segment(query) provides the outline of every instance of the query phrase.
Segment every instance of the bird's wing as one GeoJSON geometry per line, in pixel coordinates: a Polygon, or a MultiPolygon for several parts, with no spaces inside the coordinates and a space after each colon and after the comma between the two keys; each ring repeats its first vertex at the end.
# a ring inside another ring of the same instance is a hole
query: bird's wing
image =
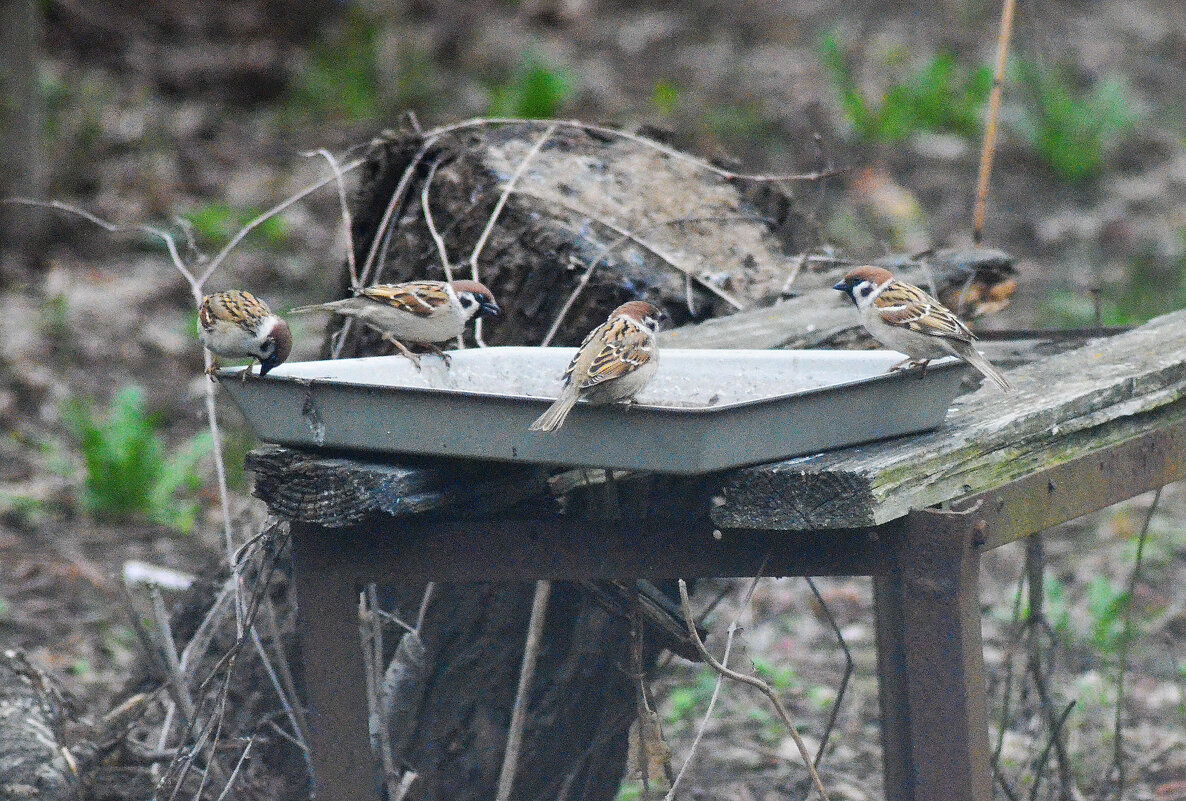
{"type": "Polygon", "coordinates": [[[895,281],[874,299],[874,306],[883,321],[887,324],[904,328],[918,333],[969,342],[975,338],[971,331],[950,311],[938,301],[917,287],[895,281]]]}
{"type": "Polygon", "coordinates": [[[449,297],[445,283],[433,281],[414,281],[397,284],[378,284],[363,289],[360,295],[369,299],[421,317],[428,317],[439,309],[448,305],[449,297]]]}
{"type": "MultiPolygon", "coordinates": [[[[654,355],[653,338],[635,323],[623,317],[617,317],[604,324],[593,332],[582,347],[577,357],[586,352],[586,348],[596,348],[584,371],[580,383],[581,388],[587,388],[623,376],[636,370],[651,360],[654,355]]],[[[578,360],[574,361],[565,377],[569,380],[578,360]]]]}
{"type": "Polygon", "coordinates": [[[204,329],[211,330],[217,322],[234,324],[252,333],[262,320],[271,314],[269,307],[250,293],[242,291],[228,291],[204,298],[199,311],[199,321],[204,329]]]}

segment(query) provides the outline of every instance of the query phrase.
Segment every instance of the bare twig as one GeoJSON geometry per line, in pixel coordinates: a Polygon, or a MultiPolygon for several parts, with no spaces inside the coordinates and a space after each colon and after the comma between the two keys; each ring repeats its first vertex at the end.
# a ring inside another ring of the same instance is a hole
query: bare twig
{"type": "Polygon", "coordinates": [[[456,131],[470,128],[503,125],[543,125],[576,128],[584,131],[635,142],[699,169],[713,173],[728,180],[740,180],[756,182],[813,182],[843,174],[844,169],[830,169],[808,173],[790,174],[751,174],[734,172],[717,166],[703,159],[677,150],[642,135],[576,120],[529,119],[507,118],[475,118],[435,128],[427,134],[431,136],[439,136],[456,131]]]}
{"type": "Polygon", "coordinates": [[[989,111],[981,153],[973,221],[973,241],[978,245],[982,240],[988,191],[993,159],[999,112],[1003,87],[1004,73],[1007,59],[1015,6],[1015,0],[1003,0],[1001,19],[993,81],[989,102],[989,111]]]}
{"type": "Polygon", "coordinates": [[[431,602],[435,587],[435,582],[427,582],[418,612],[416,624],[414,631],[417,635],[422,632],[427,612],[431,602]]]}
{"type": "Polygon", "coordinates": [[[280,213],[310,194],[333,181],[340,180],[340,175],[352,171],[363,164],[365,159],[359,158],[350,162],[326,178],[302,189],[251,220],[240,229],[212,259],[203,273],[199,276],[198,283],[202,286],[220,265],[227,255],[253,230],[275,215],[280,213]]]}
{"type": "MultiPolygon", "coordinates": [[[[536,141],[508,180],[491,214],[472,251],[468,260],[473,281],[480,281],[478,262],[481,253],[511,193],[528,166],[557,128],[552,123],[536,141]]],[[[485,347],[482,335],[482,320],[480,316],[475,323],[474,336],[480,347],[485,347]]]]}
{"type": "MultiPolygon", "coordinates": [[[[1048,672],[1043,666],[1043,656],[1040,643],[1036,636],[1030,636],[1027,667],[1037,693],[1040,706],[1052,735],[1052,741],[1062,790],[1076,798],[1081,796],[1073,777],[1064,735],[1058,723],[1058,713],[1055,708],[1049,684],[1048,672]]],[[[1035,534],[1026,540],[1026,566],[1030,616],[1028,624],[1046,632],[1051,632],[1044,610],[1044,550],[1042,534],[1035,534]]],[[[1035,775],[1035,785],[1040,784],[1040,775],[1035,775]]]]}
{"type": "Polygon", "coordinates": [[[158,646],[168,669],[168,682],[173,689],[172,696],[181,709],[187,722],[195,720],[195,705],[181,669],[181,665],[161,592],[156,586],[150,589],[153,616],[160,639],[158,646]]]}
{"type": "MultiPolygon", "coordinates": [[[[693,739],[686,757],[668,792],[663,801],[673,801],[677,787],[691,764],[713,713],[723,683],[724,673],[718,672],[714,688],[704,715],[693,739]]],[[[743,599],[727,629],[726,638],[721,664],[728,665],[733,642],[741,615],[748,606],[763,570],[759,569],[757,576],[752,578],[743,599]]]]}
{"type": "Polygon", "coordinates": [[[445,242],[436,227],[430,206],[429,197],[432,182],[440,163],[439,158],[432,163],[423,185],[421,195],[421,206],[428,230],[436,246],[442,266],[446,281],[453,281],[452,267],[450,263],[445,242]]]}
{"type": "Polygon", "coordinates": [[[823,612],[827,621],[842,649],[845,657],[845,671],[836,697],[833,703],[813,764],[818,768],[837,720],[839,709],[855,667],[851,652],[841,630],[833,616],[825,600],[811,577],[805,577],[806,581],[823,612]]]}
{"type": "MultiPolygon", "coordinates": [[[[630,234],[620,234],[617,238],[606,245],[587,263],[586,269],[560,310],[539,346],[546,347],[550,344],[577,299],[589,282],[597,266],[613,251],[631,239],[630,234]]],[[[663,227],[695,222],[722,222],[738,220],[761,220],[765,218],[749,215],[728,216],[687,217],[663,221],[646,227],[639,232],[639,234],[663,227]]]]}
{"type": "Polygon", "coordinates": [[[378,608],[375,584],[371,582],[360,595],[358,620],[365,673],[369,726],[373,743],[379,750],[388,797],[394,797],[399,782],[390,740],[390,733],[382,718],[381,703],[378,690],[382,680],[382,626],[375,612],[378,608]]]}
{"type": "Polygon", "coordinates": [[[326,148],[320,148],[312,152],[302,153],[303,156],[310,157],[319,155],[325,158],[333,171],[338,193],[346,245],[347,262],[351,281],[351,286],[354,291],[361,289],[357,270],[355,250],[353,240],[352,219],[347,200],[343,172],[336,158],[326,148]]]}
{"type": "Polygon", "coordinates": [[[745,309],[744,304],[719,287],[699,276],[690,268],[680,263],[674,256],[645,240],[638,234],[590,212],[567,203],[556,198],[549,198],[524,190],[515,190],[520,194],[555,205],[559,205],[572,212],[586,217],[640,246],[679,272],[690,277],[700,285],[725,301],[738,310],[745,309]]]}
{"type": "Polygon", "coordinates": [[[525,723],[530,690],[540,646],[551,587],[551,581],[536,582],[520,675],[504,757],[500,773],[496,801],[508,801],[514,782],[525,723]]]}
{"type": "Polygon", "coordinates": [[[1112,769],[1116,778],[1115,797],[1118,801],[1123,795],[1127,778],[1124,763],[1124,742],[1123,713],[1130,648],[1133,637],[1132,624],[1134,596],[1141,572],[1143,561],[1143,554],[1152,520],[1161,499],[1162,490],[1160,486],[1156,491],[1140,531],[1133,569],[1130,574],[1126,590],[1126,601],[1124,605],[1123,626],[1119,644],[1118,659],[1117,694],[1115,705],[1112,769]]]}
{"type": "Polygon", "coordinates": [[[247,743],[242,752],[239,759],[236,764],[222,791],[219,795],[216,801],[223,801],[227,798],[230,791],[239,772],[251,749],[253,741],[248,739],[247,743]]]}
{"type": "MultiPolygon", "coordinates": [[[[1034,781],[1031,787],[1029,801],[1036,801],[1041,783],[1041,779],[1052,748],[1057,749],[1062,738],[1062,732],[1066,721],[1077,702],[1073,699],[1066,706],[1054,722],[1052,731],[1041,753],[1035,763],[1034,776],[1034,781]]],[[[1071,797],[1082,798],[1081,794],[1072,786],[1063,785],[1061,789],[1064,793],[1073,791],[1071,797]]]]}
{"type": "Polygon", "coordinates": [[[797,747],[821,801],[828,801],[828,795],[813,764],[813,760],[795,726],[789,714],[776,694],[765,681],[758,677],[737,672],[727,667],[718,661],[708,652],[700,638],[691,609],[685,580],[680,579],[678,583],[681,597],[681,607],[690,636],[702,658],[715,670],[734,681],[748,685],[760,691],[772,704],[797,747]]]}

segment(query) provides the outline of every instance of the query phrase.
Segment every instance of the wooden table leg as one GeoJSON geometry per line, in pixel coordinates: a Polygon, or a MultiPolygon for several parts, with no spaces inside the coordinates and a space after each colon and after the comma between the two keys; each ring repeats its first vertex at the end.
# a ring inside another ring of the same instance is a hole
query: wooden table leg
{"type": "Polygon", "coordinates": [[[990,801],[992,795],[979,604],[979,554],[972,525],[974,517],[940,512],[915,512],[899,523],[884,527],[892,543],[892,563],[884,574],[874,577],[886,795],[889,801],[990,801]]]}
{"type": "Polygon", "coordinates": [[[349,560],[339,558],[345,545],[317,525],[291,523],[295,589],[298,607],[298,629],[308,706],[315,794],[318,801],[372,801],[379,798],[377,766],[368,731],[368,708],[358,622],[359,585],[349,567],[349,560]],[[369,771],[359,766],[373,766],[369,771]]]}

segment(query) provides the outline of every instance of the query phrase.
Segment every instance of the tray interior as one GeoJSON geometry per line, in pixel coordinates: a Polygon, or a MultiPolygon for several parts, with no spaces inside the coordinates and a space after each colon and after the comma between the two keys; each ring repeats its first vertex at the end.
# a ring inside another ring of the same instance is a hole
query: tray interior
{"type": "MultiPolygon", "coordinates": [[[[655,378],[636,398],[639,404],[663,407],[701,408],[727,406],[883,376],[903,356],[891,351],[774,351],[664,349],[655,378]]],[[[452,363],[447,369],[440,357],[424,356],[419,372],[404,356],[388,356],[292,363],[279,366],[267,378],[317,379],[342,383],[544,399],[555,398],[561,387],[561,377],[576,349],[568,348],[493,347],[450,352],[452,363]]]]}

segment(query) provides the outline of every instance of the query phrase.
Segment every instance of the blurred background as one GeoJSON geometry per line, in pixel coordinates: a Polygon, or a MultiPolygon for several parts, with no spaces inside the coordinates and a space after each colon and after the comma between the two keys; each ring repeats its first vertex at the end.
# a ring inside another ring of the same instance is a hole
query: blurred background
{"type": "MultiPolygon", "coordinates": [[[[810,249],[855,258],[971,243],[971,211],[1001,5],[981,0],[830,0],[639,3],[608,0],[241,0],[205,3],[62,0],[0,2],[4,92],[0,195],[65,201],[113,223],[158,225],[188,242],[183,256],[196,263],[218,251],[245,222],[327,175],[319,147],[345,158],[411,113],[423,128],[477,116],[573,118],[656,132],[678,147],[748,172],[798,172],[845,167],[840,179],[791,187],[816,224],[810,249]]],[[[122,565],[136,559],[193,576],[219,560],[218,535],[192,298],[158,240],[135,233],[111,235],[75,215],[5,205],[0,219],[0,646],[24,646],[94,709],[103,708],[126,678],[136,643],[114,599],[122,565]]],[[[1186,5],[1177,0],[1038,0],[1021,4],[1015,24],[984,240],[1017,258],[1019,287],[1008,310],[983,322],[988,327],[1033,328],[1133,325],[1186,304],[1186,5]]],[[[331,184],[257,227],[229,257],[207,289],[250,288],[280,311],[330,297],[344,253],[338,199],[331,184]]],[[[1115,617],[1147,499],[1073,525],[1098,550],[1050,571],[1064,611],[1068,653],[1081,657],[1113,644],[1115,617]]],[[[1171,642],[1184,631],[1182,501],[1169,490],[1152,525],[1164,544],[1147,582],[1148,627],[1169,642],[1146,654],[1149,717],[1168,716],[1167,732],[1183,729],[1186,658],[1171,642]]],[[[754,626],[750,650],[810,702],[826,704],[826,691],[775,664],[828,632],[802,627],[816,613],[803,589],[773,584],[757,594],[762,609],[783,622],[754,626]]],[[[253,440],[231,409],[223,409],[236,518],[259,516],[240,465],[253,440]]],[[[768,721],[740,721],[761,746],[734,757],[736,770],[779,770],[781,744],[762,741],[768,721]]],[[[665,709],[677,731],[706,701],[690,669],[665,709]]],[[[827,585],[854,625],[870,620],[867,586],[837,581],[827,585]]],[[[986,603],[1010,604],[1018,561],[1007,555],[987,572],[986,603]]],[[[316,354],[321,322],[295,319],[296,360],[316,354]]],[[[859,733],[875,713],[875,696],[859,697],[847,725],[859,733]]],[[[1180,764],[1146,780],[1144,793],[1186,777],[1180,764]]],[[[872,636],[854,628],[850,644],[872,636]]]]}

